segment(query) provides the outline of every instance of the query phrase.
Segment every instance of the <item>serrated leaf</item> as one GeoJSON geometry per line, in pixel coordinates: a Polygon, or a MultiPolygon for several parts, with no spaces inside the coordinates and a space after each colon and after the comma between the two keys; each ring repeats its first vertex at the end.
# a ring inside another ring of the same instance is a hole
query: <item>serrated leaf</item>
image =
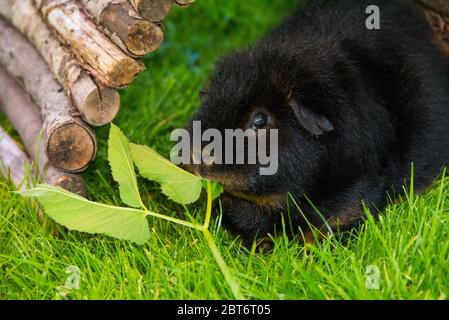
{"type": "Polygon", "coordinates": [[[137,180],[128,140],[118,127],[111,123],[111,126],[109,134],[108,151],[108,157],[112,172],[113,179],[119,184],[120,197],[123,203],[135,208],[145,208],[141,199],[138,189],[137,180]]]}
{"type": "Polygon", "coordinates": [[[188,204],[196,201],[199,197],[201,193],[201,188],[202,184],[196,184],[192,186],[190,183],[165,182],[161,184],[161,189],[162,193],[166,195],[169,199],[175,202],[183,204],[188,204]]]}
{"type": "Polygon", "coordinates": [[[63,189],[44,184],[21,192],[22,196],[37,198],[47,214],[58,223],[66,227],[71,230],[81,231],[93,234],[102,233],[120,239],[133,241],[138,244],[142,244],[150,237],[148,221],[146,217],[148,214],[146,211],[132,208],[123,208],[92,202],[78,195],[69,192],[63,189]]]}
{"type": "Polygon", "coordinates": [[[135,164],[138,168],[141,175],[146,178],[160,183],[162,192],[173,201],[183,204],[187,204],[195,202],[200,197],[202,186],[202,179],[180,168],[161,156],[151,148],[144,146],[130,143],[131,154],[135,164]]]}

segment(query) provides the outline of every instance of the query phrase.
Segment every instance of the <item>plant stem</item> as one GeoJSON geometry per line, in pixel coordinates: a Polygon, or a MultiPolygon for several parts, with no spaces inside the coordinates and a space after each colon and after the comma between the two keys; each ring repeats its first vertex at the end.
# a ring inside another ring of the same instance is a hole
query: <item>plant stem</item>
{"type": "Polygon", "coordinates": [[[212,209],[212,191],[211,182],[209,181],[207,181],[207,209],[204,223],[203,228],[204,230],[208,230],[210,222],[212,209]]]}
{"type": "Polygon", "coordinates": [[[150,211],[146,210],[146,213],[147,215],[162,219],[181,225],[191,228],[201,231],[203,231],[204,227],[201,225],[195,224],[179,219],[164,215],[160,214],[150,211]]]}
{"type": "Polygon", "coordinates": [[[239,300],[244,300],[245,298],[241,292],[239,284],[233,276],[231,272],[223,258],[215,242],[213,237],[208,228],[209,228],[211,218],[212,210],[212,189],[211,182],[207,180],[207,204],[205,220],[203,225],[196,224],[168,216],[160,214],[146,210],[147,215],[166,220],[173,222],[177,224],[192,228],[201,231],[215,260],[221,271],[227,283],[231,289],[235,298],[239,300]]]}
{"type": "Polygon", "coordinates": [[[219,250],[215,242],[211,233],[207,229],[203,229],[203,234],[210,249],[215,260],[224,276],[226,281],[230,287],[236,300],[243,300],[245,299],[240,290],[240,286],[231,273],[226,263],[221,255],[219,250]]]}
{"type": "Polygon", "coordinates": [[[224,276],[226,281],[230,287],[232,291],[235,298],[239,300],[244,300],[244,296],[241,292],[240,287],[238,283],[231,273],[218,248],[216,244],[212,235],[208,229],[211,217],[212,209],[212,197],[211,182],[207,180],[207,207],[205,221],[202,230],[203,234],[215,260],[224,276]]]}

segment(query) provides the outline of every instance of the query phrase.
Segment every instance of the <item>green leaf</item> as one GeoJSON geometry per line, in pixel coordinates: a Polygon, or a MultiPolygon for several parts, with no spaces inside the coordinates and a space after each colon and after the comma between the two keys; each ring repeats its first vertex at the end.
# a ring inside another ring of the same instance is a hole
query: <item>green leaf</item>
{"type": "Polygon", "coordinates": [[[141,175],[145,178],[159,182],[161,185],[162,192],[173,201],[183,204],[187,204],[195,202],[200,197],[202,186],[202,179],[178,167],[160,155],[149,147],[130,143],[130,146],[132,157],[136,166],[137,166],[141,175]]]}
{"type": "Polygon", "coordinates": [[[129,146],[129,141],[118,127],[111,123],[111,128],[109,133],[108,152],[108,157],[114,179],[119,185],[120,196],[123,203],[136,208],[145,208],[139,193],[134,165],[132,159],[129,146]]]}
{"type": "MultiPolygon", "coordinates": [[[[209,180],[211,183],[211,196],[212,200],[214,200],[216,199],[223,193],[224,189],[222,185],[217,182],[209,180]]],[[[207,184],[208,180],[207,180],[203,180],[203,187],[207,192],[207,184]]]]}
{"type": "Polygon", "coordinates": [[[36,197],[48,215],[58,223],[70,229],[94,234],[101,233],[120,239],[133,241],[138,244],[142,244],[150,237],[148,221],[146,217],[150,213],[146,211],[130,208],[123,208],[92,202],[78,195],[69,192],[63,189],[43,184],[45,185],[39,185],[32,189],[25,190],[22,195],[28,197],[36,197]]]}

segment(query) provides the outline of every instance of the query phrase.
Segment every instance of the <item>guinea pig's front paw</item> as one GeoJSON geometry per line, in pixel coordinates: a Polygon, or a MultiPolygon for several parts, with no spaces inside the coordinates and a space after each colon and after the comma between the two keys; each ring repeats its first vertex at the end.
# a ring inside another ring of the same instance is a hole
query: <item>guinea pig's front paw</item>
{"type": "Polygon", "coordinates": [[[251,245],[255,239],[264,238],[275,229],[277,212],[272,212],[266,207],[258,205],[249,201],[237,198],[225,193],[220,199],[222,206],[222,219],[224,227],[234,233],[240,236],[244,242],[245,246],[251,245]]]}
{"type": "Polygon", "coordinates": [[[247,244],[247,248],[251,248],[254,244],[256,247],[256,252],[263,253],[270,253],[274,248],[274,244],[275,244],[271,234],[267,234],[267,235],[254,241],[250,244],[250,243],[247,244]]]}

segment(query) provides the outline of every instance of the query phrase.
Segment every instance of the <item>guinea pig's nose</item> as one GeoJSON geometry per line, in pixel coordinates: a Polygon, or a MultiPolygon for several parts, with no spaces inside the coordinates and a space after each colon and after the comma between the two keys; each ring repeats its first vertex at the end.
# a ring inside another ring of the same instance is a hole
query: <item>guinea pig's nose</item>
{"type": "Polygon", "coordinates": [[[201,164],[202,157],[201,156],[201,152],[192,148],[191,155],[192,164],[201,164]]]}
{"type": "Polygon", "coordinates": [[[215,157],[213,153],[203,155],[203,149],[200,150],[202,151],[196,150],[198,151],[192,150],[191,153],[192,162],[193,164],[197,164],[212,165],[215,161],[215,157]]]}
{"type": "Polygon", "coordinates": [[[215,157],[212,155],[208,155],[203,158],[203,162],[204,164],[209,166],[213,164],[215,161],[215,157]]]}

